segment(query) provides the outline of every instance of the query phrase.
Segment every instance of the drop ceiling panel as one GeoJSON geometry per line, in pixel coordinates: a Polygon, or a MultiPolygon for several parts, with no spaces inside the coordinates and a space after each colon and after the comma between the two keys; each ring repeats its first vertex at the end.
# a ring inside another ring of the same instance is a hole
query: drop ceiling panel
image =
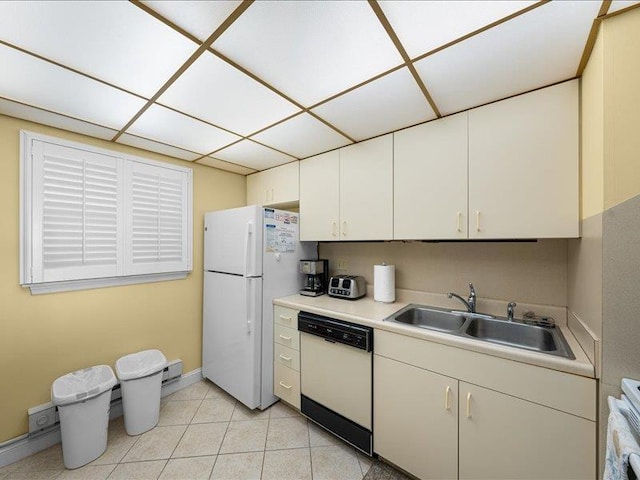
{"type": "Polygon", "coordinates": [[[534,1],[506,1],[502,0],[484,1],[470,0],[446,1],[385,0],[379,3],[410,57],[413,58],[446,44],[535,3],[534,1]]]}
{"type": "Polygon", "coordinates": [[[305,158],[326,151],[352,143],[346,138],[308,114],[304,113],[271,128],[253,137],[260,142],[299,158],[305,158]]]}
{"type": "Polygon", "coordinates": [[[248,135],[276,122],[299,111],[294,105],[209,52],[205,52],[157,101],[175,108],[189,114],[243,135],[248,135]]]}
{"type": "Polygon", "coordinates": [[[243,175],[247,175],[255,172],[255,170],[245,167],[237,165],[217,159],[209,157],[205,157],[205,158],[196,162],[197,164],[201,164],[239,174],[243,175]]]}
{"type": "Polygon", "coordinates": [[[415,80],[407,68],[403,68],[366,85],[352,91],[314,109],[312,111],[356,140],[361,140],[375,136],[432,119],[436,116],[418,86],[415,80]]]}
{"type": "Polygon", "coordinates": [[[145,150],[170,156],[188,161],[192,161],[202,156],[202,155],[184,150],[179,148],[132,135],[128,134],[123,134],[118,138],[117,143],[121,143],[127,145],[139,148],[145,150]]]}
{"type": "Polygon", "coordinates": [[[5,98],[112,128],[119,129],[145,104],[144,100],[65,69],[0,44],[0,63],[2,70],[0,77],[0,96],[5,98]]]}
{"type": "Polygon", "coordinates": [[[606,13],[612,13],[634,5],[636,5],[640,2],[636,0],[635,1],[629,0],[614,0],[610,6],[608,12],[606,13]]]}
{"type": "Polygon", "coordinates": [[[442,114],[452,113],[574,77],[594,18],[600,6],[600,2],[590,1],[565,1],[548,3],[514,19],[419,61],[415,65],[442,114]]]}
{"type": "Polygon", "coordinates": [[[359,1],[325,1],[321,2],[295,1],[265,2],[254,2],[243,15],[214,43],[213,47],[305,106],[309,106],[359,83],[402,63],[402,59],[367,2],[359,1]]]}
{"type": "Polygon", "coordinates": [[[203,41],[209,37],[236,8],[242,3],[240,0],[206,1],[199,0],[195,1],[190,0],[172,1],[165,0],[159,1],[154,0],[142,2],[167,19],[200,40],[203,41]]]}
{"type": "Polygon", "coordinates": [[[139,136],[202,154],[206,154],[223,147],[241,138],[230,133],[158,105],[153,105],[138,118],[126,132],[139,136]]]}
{"type": "Polygon", "coordinates": [[[215,157],[236,164],[245,166],[257,170],[262,170],[293,161],[296,159],[294,158],[249,140],[244,140],[214,153],[215,157]]]}
{"type": "Polygon", "coordinates": [[[0,98],[0,114],[30,121],[45,125],[102,139],[111,140],[118,131],[65,116],[37,108],[24,104],[0,98]]]}
{"type": "Polygon", "coordinates": [[[53,2],[0,2],[0,32],[3,40],[90,75],[146,97],[152,96],[171,76],[197,48],[195,44],[131,3],[119,1],[97,2],[53,2]]]}

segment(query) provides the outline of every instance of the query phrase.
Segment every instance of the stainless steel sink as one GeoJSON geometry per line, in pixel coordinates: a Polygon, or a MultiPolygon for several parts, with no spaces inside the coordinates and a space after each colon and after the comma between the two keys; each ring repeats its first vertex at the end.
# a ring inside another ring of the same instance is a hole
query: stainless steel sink
{"type": "Polygon", "coordinates": [[[575,358],[560,330],[554,326],[548,327],[527,324],[522,321],[508,321],[504,319],[497,319],[488,315],[445,310],[433,307],[411,304],[397,312],[385,320],[442,332],[456,336],[470,338],[482,341],[559,356],[571,359],[575,358]]]}
{"type": "Polygon", "coordinates": [[[393,320],[400,323],[409,324],[424,328],[447,332],[457,330],[465,323],[466,318],[462,315],[436,309],[414,306],[409,305],[395,314],[393,320]]]}

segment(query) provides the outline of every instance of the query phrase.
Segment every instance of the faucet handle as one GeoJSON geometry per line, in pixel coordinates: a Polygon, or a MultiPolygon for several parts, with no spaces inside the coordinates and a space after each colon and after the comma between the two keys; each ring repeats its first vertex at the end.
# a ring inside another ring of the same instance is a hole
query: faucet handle
{"type": "Polygon", "coordinates": [[[514,318],[515,308],[517,306],[516,302],[509,302],[507,306],[507,320],[509,321],[513,321],[514,318]]]}
{"type": "Polygon", "coordinates": [[[472,283],[469,283],[470,292],[470,296],[476,296],[476,294],[475,289],[472,283]]]}

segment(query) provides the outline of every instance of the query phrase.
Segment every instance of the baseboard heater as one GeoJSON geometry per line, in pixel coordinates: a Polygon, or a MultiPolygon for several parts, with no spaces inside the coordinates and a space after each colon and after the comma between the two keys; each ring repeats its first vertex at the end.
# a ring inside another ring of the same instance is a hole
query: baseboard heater
{"type": "MultiPolygon", "coordinates": [[[[59,425],[59,417],[57,407],[50,402],[28,409],[29,425],[29,437],[35,437],[47,432],[59,425]]],[[[183,372],[183,361],[179,359],[169,362],[163,371],[162,385],[163,387],[180,379],[183,372]]],[[[111,398],[111,409],[121,404],[121,386],[118,382],[112,389],[111,398]]]]}
{"type": "Polygon", "coordinates": [[[363,452],[369,456],[373,456],[373,445],[372,432],[341,415],[316,402],[305,395],[301,395],[301,412],[310,419],[363,452]]]}

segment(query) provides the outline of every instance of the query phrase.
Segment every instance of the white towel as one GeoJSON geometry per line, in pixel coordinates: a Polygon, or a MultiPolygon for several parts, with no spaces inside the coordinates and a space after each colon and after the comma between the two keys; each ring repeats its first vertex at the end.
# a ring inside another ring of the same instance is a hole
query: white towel
{"type": "Polygon", "coordinates": [[[604,475],[603,480],[628,480],[629,458],[632,454],[640,455],[640,447],[631,433],[629,423],[622,413],[617,409],[612,408],[609,415],[607,433],[607,445],[604,475]]]}

